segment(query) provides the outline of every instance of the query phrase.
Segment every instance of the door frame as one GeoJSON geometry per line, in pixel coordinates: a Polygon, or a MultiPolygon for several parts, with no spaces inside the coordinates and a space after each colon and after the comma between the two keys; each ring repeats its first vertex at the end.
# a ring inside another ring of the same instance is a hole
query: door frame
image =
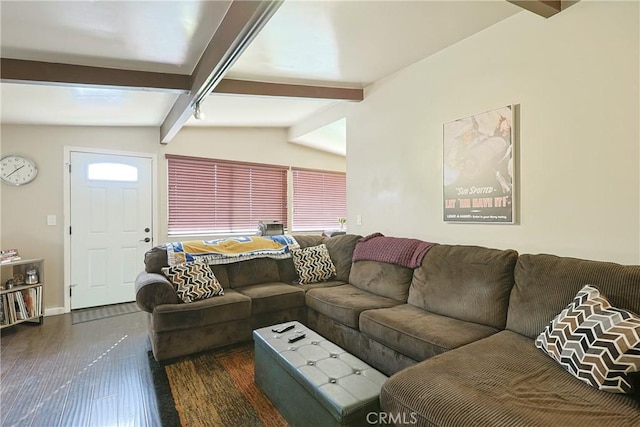
{"type": "Polygon", "coordinates": [[[71,299],[70,295],[71,283],[71,240],[68,231],[71,225],[70,220],[71,203],[70,194],[70,176],[69,169],[71,152],[81,152],[93,154],[115,155],[124,156],[139,157],[151,159],[152,181],[152,199],[151,203],[152,209],[152,237],[154,242],[158,242],[158,211],[157,207],[158,195],[157,168],[157,155],[152,153],[133,152],[118,150],[101,149],[73,146],[64,146],[63,185],[63,208],[64,226],[63,230],[64,238],[64,280],[63,284],[64,302],[64,313],[69,313],[71,310],[71,299]]]}

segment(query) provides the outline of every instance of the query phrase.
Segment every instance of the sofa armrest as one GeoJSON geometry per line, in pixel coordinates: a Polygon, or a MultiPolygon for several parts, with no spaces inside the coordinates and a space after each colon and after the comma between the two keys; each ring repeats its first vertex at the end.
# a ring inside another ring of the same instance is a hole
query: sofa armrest
{"type": "Polygon", "coordinates": [[[181,302],[178,297],[174,288],[170,281],[162,274],[142,272],[137,277],[135,281],[136,301],[138,305],[142,310],[153,313],[155,307],[162,304],[176,304],[181,302]]]}

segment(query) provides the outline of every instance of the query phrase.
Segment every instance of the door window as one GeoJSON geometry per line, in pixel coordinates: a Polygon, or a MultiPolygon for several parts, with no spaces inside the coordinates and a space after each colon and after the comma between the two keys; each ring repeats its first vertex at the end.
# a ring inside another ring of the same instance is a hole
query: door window
{"type": "Polygon", "coordinates": [[[89,180],[113,181],[126,182],[138,182],[138,168],[130,165],[118,163],[93,163],[88,165],[87,172],[87,176],[89,180]]]}

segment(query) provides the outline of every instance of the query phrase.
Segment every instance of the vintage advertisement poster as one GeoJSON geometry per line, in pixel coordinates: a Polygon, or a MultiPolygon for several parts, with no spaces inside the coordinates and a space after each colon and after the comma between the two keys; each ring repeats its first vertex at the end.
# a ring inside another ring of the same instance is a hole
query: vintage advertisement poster
{"type": "Polygon", "coordinates": [[[444,221],[449,222],[500,223],[514,223],[514,205],[513,201],[514,185],[513,157],[514,153],[513,130],[513,106],[508,106],[449,122],[444,125],[443,143],[444,221]]]}

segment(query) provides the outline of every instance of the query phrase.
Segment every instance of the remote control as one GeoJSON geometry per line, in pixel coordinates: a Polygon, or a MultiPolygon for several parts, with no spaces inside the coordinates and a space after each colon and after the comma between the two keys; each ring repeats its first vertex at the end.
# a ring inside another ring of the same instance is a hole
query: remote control
{"type": "Polygon", "coordinates": [[[298,341],[306,337],[306,334],[302,333],[303,332],[298,332],[288,338],[288,342],[291,343],[298,341]]]}
{"type": "Polygon", "coordinates": [[[283,325],[278,327],[272,328],[272,332],[281,333],[290,330],[294,328],[294,324],[290,324],[288,325],[283,325]]]}

